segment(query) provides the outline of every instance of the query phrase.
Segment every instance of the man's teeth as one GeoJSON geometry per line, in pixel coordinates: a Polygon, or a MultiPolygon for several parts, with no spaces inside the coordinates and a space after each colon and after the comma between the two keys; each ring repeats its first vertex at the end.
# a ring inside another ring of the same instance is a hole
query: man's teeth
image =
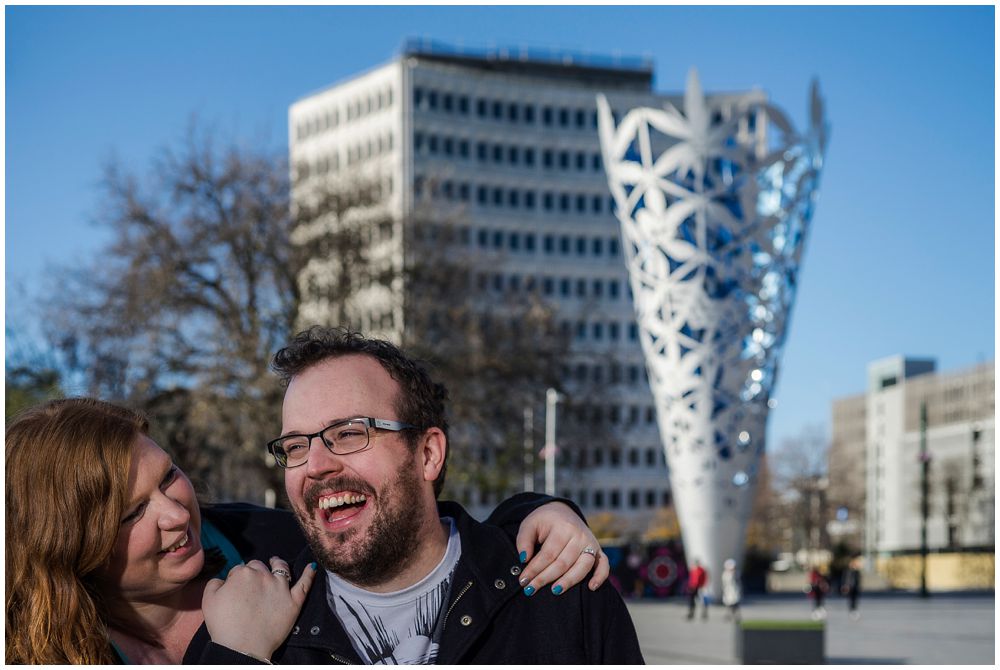
{"type": "Polygon", "coordinates": [[[320,509],[329,509],[338,507],[347,504],[353,504],[367,501],[366,500],[366,496],[362,494],[355,495],[351,494],[331,497],[321,499],[319,505],[320,509]]]}
{"type": "Polygon", "coordinates": [[[184,546],[188,543],[188,537],[186,534],[182,539],[175,544],[169,547],[164,551],[169,552],[175,551],[180,548],[184,546]]]}

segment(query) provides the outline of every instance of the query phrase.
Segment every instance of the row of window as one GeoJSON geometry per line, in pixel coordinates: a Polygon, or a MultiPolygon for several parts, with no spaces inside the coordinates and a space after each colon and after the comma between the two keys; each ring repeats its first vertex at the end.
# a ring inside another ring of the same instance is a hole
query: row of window
{"type": "Polygon", "coordinates": [[[374,91],[370,91],[343,104],[325,110],[299,122],[296,126],[296,139],[300,140],[340,126],[341,121],[350,122],[368,115],[391,107],[393,103],[393,90],[389,87],[374,91]]]}
{"type": "MultiPolygon", "coordinates": [[[[622,294],[620,287],[624,282],[615,279],[593,278],[576,278],[512,274],[508,275],[500,273],[479,273],[476,278],[478,290],[515,295],[521,293],[539,293],[547,297],[578,298],[588,298],[618,300],[622,294]]],[[[630,297],[630,288],[625,284],[630,297]]],[[[613,331],[617,334],[617,328],[613,331]]]]}
{"type": "MultiPolygon", "coordinates": [[[[595,404],[591,405],[581,404],[567,409],[567,416],[571,418],[574,424],[581,427],[590,425],[595,426],[605,425],[620,426],[638,426],[643,424],[652,425],[656,423],[656,414],[655,407],[651,406],[606,404],[595,404]]],[[[607,452],[612,455],[609,464],[615,468],[619,465],[617,449],[607,452]]],[[[577,465],[581,467],[587,467],[586,452],[581,451],[577,454],[579,459],[577,465]]],[[[601,454],[605,451],[597,451],[594,455],[593,465],[599,466],[604,464],[601,454]]],[[[643,370],[643,380],[647,379],[643,370]]],[[[634,381],[639,381],[637,376],[634,381]]]]}
{"type": "Polygon", "coordinates": [[[478,162],[517,166],[534,167],[538,165],[547,170],[555,169],[599,172],[602,168],[602,159],[599,152],[575,151],[520,146],[450,137],[414,132],[414,152],[419,155],[442,156],[469,160],[474,156],[478,162]]]}
{"type": "Polygon", "coordinates": [[[589,130],[598,127],[597,110],[574,107],[543,105],[479,97],[420,87],[415,87],[413,91],[413,105],[416,110],[439,112],[464,116],[470,116],[483,120],[531,125],[538,124],[545,127],[556,127],[589,130]]]}
{"type": "MultiPolygon", "coordinates": [[[[638,384],[640,380],[648,384],[647,372],[644,366],[635,364],[624,365],[614,362],[608,365],[600,364],[589,364],[582,362],[565,366],[562,371],[562,378],[567,381],[572,379],[580,383],[593,382],[598,385],[606,382],[612,384],[638,384]]],[[[609,415],[611,423],[621,423],[638,424],[640,420],[641,407],[635,406],[620,408],[615,405],[609,405],[609,415]],[[628,419],[623,420],[627,413],[628,419]]],[[[655,422],[655,411],[653,407],[647,407],[645,412],[648,422],[655,422]]],[[[629,329],[630,333],[638,333],[633,323],[629,329]]]]}
{"type": "Polygon", "coordinates": [[[474,201],[479,207],[518,210],[537,211],[582,214],[601,215],[614,212],[615,204],[613,196],[545,191],[541,192],[533,190],[499,186],[491,187],[483,185],[474,186],[465,182],[427,180],[419,176],[414,181],[414,191],[420,197],[465,203],[473,202],[473,188],[475,193],[474,201]]]}
{"type": "MultiPolygon", "coordinates": [[[[386,154],[392,151],[394,144],[392,132],[375,137],[371,137],[366,141],[347,146],[344,156],[343,168],[351,167],[366,160],[386,154]]],[[[305,161],[299,162],[296,167],[298,177],[304,179],[313,174],[323,175],[337,172],[342,168],[340,152],[334,151],[319,156],[312,165],[305,161]]]]}
{"type": "Polygon", "coordinates": [[[669,491],[662,491],[658,492],[654,489],[622,491],[615,489],[608,490],[596,489],[580,489],[575,497],[568,495],[572,492],[564,490],[561,495],[573,500],[582,507],[596,510],[607,509],[623,509],[623,502],[627,502],[627,509],[654,508],[671,505],[671,495],[669,491]]]}
{"type": "MultiPolygon", "coordinates": [[[[673,500],[669,490],[645,489],[620,490],[616,489],[590,489],[582,488],[575,492],[569,489],[561,489],[559,496],[575,501],[580,507],[597,510],[606,509],[628,509],[633,510],[645,508],[651,509],[669,506],[673,500]]],[[[494,506],[509,495],[495,496],[484,490],[478,492],[472,489],[468,489],[459,493],[463,503],[472,505],[476,502],[483,506],[494,506]]]]}

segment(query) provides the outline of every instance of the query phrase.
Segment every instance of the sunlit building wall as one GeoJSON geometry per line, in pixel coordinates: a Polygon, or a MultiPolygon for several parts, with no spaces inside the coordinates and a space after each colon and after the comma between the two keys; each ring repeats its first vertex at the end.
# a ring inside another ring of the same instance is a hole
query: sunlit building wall
{"type": "Polygon", "coordinates": [[[990,362],[950,373],[936,373],[933,361],[894,356],[871,363],[866,401],[866,466],[865,552],[870,556],[887,556],[916,552],[921,546],[922,434],[922,408],[926,408],[926,452],[929,462],[927,481],[928,489],[927,547],[933,551],[966,550],[995,546],[995,471],[994,366],[990,362]]]}

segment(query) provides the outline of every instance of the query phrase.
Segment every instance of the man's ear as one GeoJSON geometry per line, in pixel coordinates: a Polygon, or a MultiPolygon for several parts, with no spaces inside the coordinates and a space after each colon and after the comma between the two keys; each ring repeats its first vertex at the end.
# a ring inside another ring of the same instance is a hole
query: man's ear
{"type": "Polygon", "coordinates": [[[419,449],[424,480],[429,481],[436,480],[443,467],[447,450],[447,439],[444,433],[438,428],[430,428],[424,432],[421,438],[419,449]]]}

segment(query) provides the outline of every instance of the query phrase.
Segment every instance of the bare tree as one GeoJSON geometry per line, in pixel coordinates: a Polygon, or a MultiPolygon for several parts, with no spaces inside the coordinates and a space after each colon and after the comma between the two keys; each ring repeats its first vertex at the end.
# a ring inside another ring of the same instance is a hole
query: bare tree
{"type": "Polygon", "coordinates": [[[299,249],[290,244],[289,184],[283,160],[276,154],[230,143],[220,147],[213,133],[192,127],[177,150],[164,148],[144,183],[114,162],[107,166],[102,184],[103,208],[96,221],[111,230],[111,241],[89,268],[61,270],[45,312],[50,335],[71,369],[85,381],[84,392],[145,408],[152,416],[154,428],[192,474],[212,484],[216,496],[258,499],[269,478],[264,465],[263,438],[277,430],[281,391],[267,367],[270,354],[287,338],[297,313],[299,249]]]}

